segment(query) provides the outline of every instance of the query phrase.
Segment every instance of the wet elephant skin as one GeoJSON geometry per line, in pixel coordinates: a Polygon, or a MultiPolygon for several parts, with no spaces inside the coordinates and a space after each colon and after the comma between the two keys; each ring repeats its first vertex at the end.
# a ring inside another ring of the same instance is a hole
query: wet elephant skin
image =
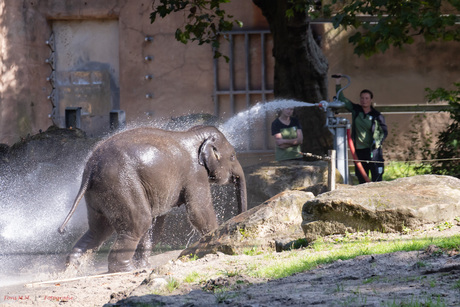
{"type": "Polygon", "coordinates": [[[108,272],[130,271],[140,266],[146,266],[151,247],[150,233],[161,228],[165,215],[174,207],[184,204],[190,221],[202,235],[218,227],[211,196],[210,184],[235,184],[238,201],[238,212],[247,211],[246,185],[243,170],[236,156],[234,148],[217,128],[210,126],[198,126],[182,132],[168,131],[147,127],[136,128],[118,133],[98,144],[87,161],[83,174],[81,186],[71,210],[59,230],[63,234],[65,225],[73,214],[80,200],[85,197],[87,207],[89,229],[77,242],[67,258],[67,263],[77,265],[79,257],[88,250],[96,249],[116,231],[117,237],[108,256],[108,272]],[[157,227],[153,228],[152,223],[155,218],[157,227]]]}

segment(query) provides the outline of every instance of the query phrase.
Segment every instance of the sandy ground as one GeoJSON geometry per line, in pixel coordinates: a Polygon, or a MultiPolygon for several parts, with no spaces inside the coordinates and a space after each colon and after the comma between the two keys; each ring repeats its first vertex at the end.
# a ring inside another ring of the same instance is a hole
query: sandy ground
{"type": "MultiPolygon", "coordinates": [[[[344,260],[321,266],[313,270],[276,280],[250,277],[247,273],[248,268],[280,259],[288,259],[290,254],[312,254],[314,250],[308,249],[251,256],[245,255],[232,256],[221,254],[215,254],[196,260],[176,259],[181,251],[171,251],[150,257],[152,268],[146,271],[78,278],[63,275],[57,276],[59,280],[37,282],[0,288],[0,306],[32,305],[41,306],[99,306],[112,304],[119,306],[311,306],[460,306],[460,256],[457,251],[443,251],[433,247],[422,251],[360,256],[351,260],[344,260]],[[174,280],[178,282],[178,287],[170,291],[164,286],[174,280]],[[185,282],[185,277],[200,276],[192,282],[185,282]]],[[[460,225],[444,231],[433,230],[411,235],[398,235],[392,234],[382,235],[381,239],[398,236],[401,240],[410,239],[416,236],[448,236],[460,233],[460,225]]]]}

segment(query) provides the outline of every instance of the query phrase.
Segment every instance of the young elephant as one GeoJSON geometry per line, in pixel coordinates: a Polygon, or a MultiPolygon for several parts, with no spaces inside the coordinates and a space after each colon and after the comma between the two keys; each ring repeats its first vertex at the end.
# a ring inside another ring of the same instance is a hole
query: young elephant
{"type": "Polygon", "coordinates": [[[116,134],[102,142],[96,147],[86,163],[79,192],[68,215],[59,230],[60,234],[74,212],[80,200],[85,196],[88,214],[89,229],[74,246],[67,259],[67,264],[77,263],[80,256],[88,250],[98,248],[115,230],[117,237],[108,256],[108,266],[109,272],[129,271],[134,269],[133,258],[145,266],[151,247],[149,232],[153,220],[158,217],[161,224],[165,216],[173,207],[185,204],[189,220],[203,235],[217,227],[217,220],[212,201],[210,183],[222,184],[235,183],[238,202],[238,212],[247,211],[246,185],[243,170],[236,156],[235,150],[219,130],[210,126],[198,126],[183,132],[168,131],[147,127],[137,128],[116,134]]]}

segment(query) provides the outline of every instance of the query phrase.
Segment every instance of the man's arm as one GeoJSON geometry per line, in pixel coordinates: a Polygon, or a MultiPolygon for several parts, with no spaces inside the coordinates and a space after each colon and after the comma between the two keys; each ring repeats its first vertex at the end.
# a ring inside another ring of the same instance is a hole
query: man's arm
{"type": "MultiPolygon", "coordinates": [[[[348,99],[344,96],[343,91],[341,91],[339,95],[338,100],[339,100],[345,103],[345,107],[348,111],[352,111],[353,109],[353,103],[348,99]]],[[[337,78],[335,79],[336,85],[336,92],[338,92],[341,88],[341,78],[337,78]]]]}

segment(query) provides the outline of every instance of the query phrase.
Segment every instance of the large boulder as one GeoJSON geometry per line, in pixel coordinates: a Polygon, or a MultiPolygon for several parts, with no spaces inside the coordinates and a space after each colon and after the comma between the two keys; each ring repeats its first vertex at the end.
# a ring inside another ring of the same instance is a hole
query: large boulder
{"type": "Polygon", "coordinates": [[[307,241],[312,241],[321,236],[366,230],[390,232],[400,232],[404,230],[421,228],[425,225],[452,221],[460,216],[460,180],[454,177],[434,175],[423,175],[403,178],[392,181],[376,182],[353,186],[340,185],[340,189],[322,194],[304,204],[302,211],[302,227],[307,241]]]}
{"type": "MultiPolygon", "coordinates": [[[[286,161],[276,161],[254,165],[244,169],[247,184],[248,208],[252,208],[257,206],[274,196],[282,192],[290,190],[302,190],[311,192],[316,195],[327,191],[328,169],[328,163],[323,161],[316,161],[288,160],[286,161]]],[[[341,182],[342,180],[340,173],[336,172],[336,182],[341,182]]]]}
{"type": "Polygon", "coordinates": [[[181,253],[182,256],[196,255],[200,257],[210,253],[221,252],[228,254],[239,254],[246,250],[254,248],[258,250],[268,249],[275,250],[277,241],[284,242],[294,241],[299,238],[302,238],[303,234],[301,227],[301,211],[304,203],[315,197],[311,192],[295,191],[288,191],[279,194],[263,203],[262,204],[232,218],[221,225],[214,231],[206,235],[199,241],[181,253]]]}

